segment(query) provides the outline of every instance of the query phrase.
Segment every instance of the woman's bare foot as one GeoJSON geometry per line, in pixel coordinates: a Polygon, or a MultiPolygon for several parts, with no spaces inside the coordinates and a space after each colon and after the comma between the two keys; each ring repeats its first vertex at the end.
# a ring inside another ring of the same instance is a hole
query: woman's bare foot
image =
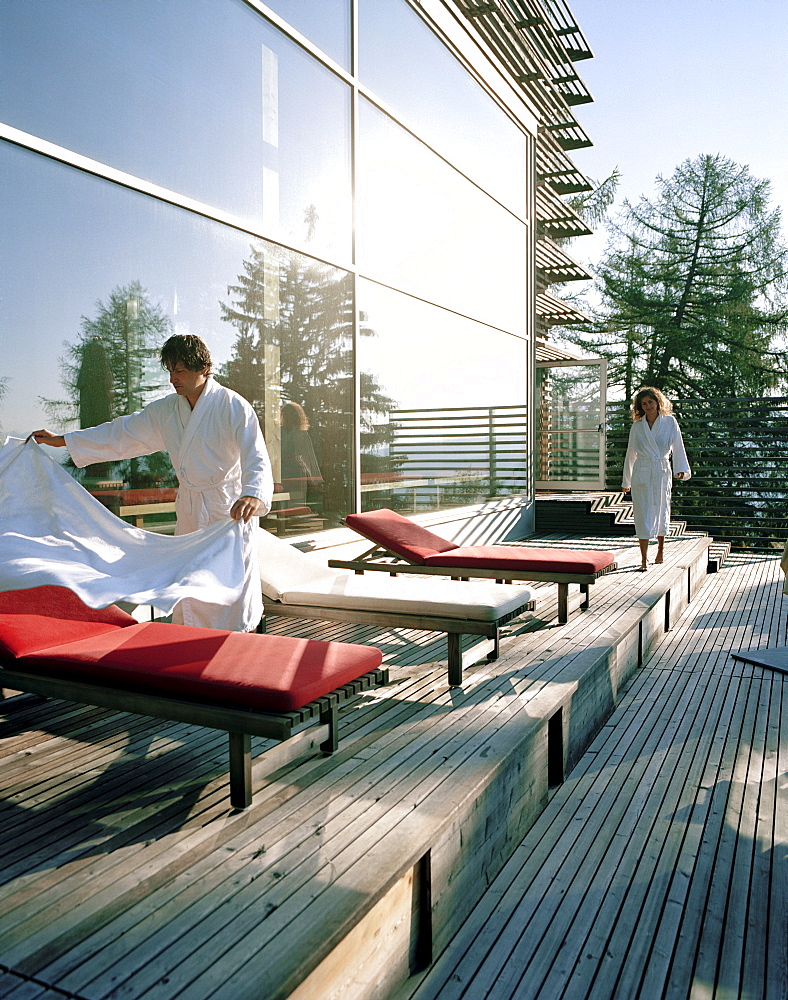
{"type": "Polygon", "coordinates": [[[655,559],[655,564],[662,564],[664,560],[663,554],[662,553],[658,553],[655,559]]]}

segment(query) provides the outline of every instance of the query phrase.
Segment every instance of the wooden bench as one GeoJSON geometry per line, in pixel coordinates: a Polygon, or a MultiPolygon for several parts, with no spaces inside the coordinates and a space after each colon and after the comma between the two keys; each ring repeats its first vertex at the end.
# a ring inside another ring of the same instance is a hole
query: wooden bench
{"type": "Polygon", "coordinates": [[[138,623],[115,605],[101,610],[88,609],[72,592],[60,587],[50,586],[0,593],[0,689],[31,693],[218,729],[229,733],[231,805],[243,809],[251,803],[251,736],[283,741],[316,724],[329,727],[321,749],[330,754],[338,745],[338,707],[362,691],[387,682],[387,671],[380,668],[382,653],[375,647],[208,629],[154,622],[138,623]]]}
{"type": "Polygon", "coordinates": [[[518,581],[537,582],[555,582],[558,586],[558,615],[561,625],[568,621],[568,592],[570,583],[578,585],[583,596],[581,608],[589,607],[589,588],[600,576],[617,569],[614,553],[605,551],[550,548],[542,549],[523,546],[459,546],[391,510],[383,509],[346,516],[345,524],[375,544],[354,560],[330,559],[327,564],[331,567],[350,569],[360,574],[369,571],[387,572],[392,576],[402,573],[445,576],[464,581],[473,578],[492,579],[499,583],[518,581]]]}

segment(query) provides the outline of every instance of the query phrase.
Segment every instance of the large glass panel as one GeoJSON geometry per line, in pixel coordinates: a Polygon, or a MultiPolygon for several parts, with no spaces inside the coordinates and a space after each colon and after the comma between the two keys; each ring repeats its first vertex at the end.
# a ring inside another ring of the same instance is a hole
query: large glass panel
{"type": "Polygon", "coordinates": [[[123,0],[4,0],[0,38],[0,119],[8,124],[262,226],[271,238],[346,259],[351,247],[350,88],[240,0],[171,0],[131,4],[123,0]]]}
{"type": "Polygon", "coordinates": [[[361,377],[361,493],[363,510],[389,507],[409,514],[482,501],[490,497],[525,493],[530,490],[527,364],[527,342],[363,280],[359,284],[359,303],[364,322],[358,348],[361,377]]]}
{"type": "Polygon", "coordinates": [[[491,324],[524,336],[526,330],[526,282],[528,227],[474,186],[413,137],[366,101],[362,101],[359,153],[358,266],[369,276],[491,324]]]}
{"type": "MultiPolygon", "coordinates": [[[[91,425],[133,409],[170,390],[157,358],[160,345],[172,332],[201,335],[212,352],[219,380],[243,394],[256,408],[269,448],[279,489],[268,525],[281,532],[309,530],[336,524],[351,509],[353,428],[352,282],[348,274],[189,213],[1,142],[0,169],[9,192],[0,234],[0,324],[0,419],[7,434],[25,436],[41,425],[57,431],[91,425]]],[[[88,471],[88,485],[118,506],[118,490],[168,490],[175,482],[165,456],[88,471]]]]}
{"type": "Polygon", "coordinates": [[[406,1],[359,0],[359,78],[430,145],[495,197],[523,218],[527,218],[527,147],[525,135],[465,69],[406,1]]]}
{"type": "Polygon", "coordinates": [[[294,28],[313,43],[345,69],[350,69],[350,25],[351,19],[350,0],[269,0],[265,0],[267,6],[284,19],[294,28]]]}

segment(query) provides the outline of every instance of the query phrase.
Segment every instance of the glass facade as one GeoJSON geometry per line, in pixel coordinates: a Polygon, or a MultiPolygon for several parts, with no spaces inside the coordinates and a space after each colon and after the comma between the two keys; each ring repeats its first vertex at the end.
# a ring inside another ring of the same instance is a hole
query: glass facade
{"type": "Polygon", "coordinates": [[[350,88],[239,0],[145,0],[131,5],[120,0],[44,0],[32,5],[15,0],[4,5],[0,49],[0,121],[265,229],[272,238],[349,259],[351,241],[350,88]]]}
{"type": "MultiPolygon", "coordinates": [[[[137,408],[170,390],[156,352],[170,333],[197,333],[212,349],[217,377],[255,405],[271,454],[278,489],[270,529],[291,534],[336,526],[349,511],[389,505],[405,511],[428,511],[532,492],[530,415],[533,300],[531,188],[533,138],[521,131],[404,0],[360,0],[355,27],[350,1],[247,3],[237,0],[102,0],[6,0],[0,42],[0,164],[6,198],[0,238],[0,420],[6,433],[21,436],[42,425],[61,430],[90,425],[137,408]],[[353,75],[350,38],[358,37],[359,77],[353,75]]],[[[86,483],[164,490],[175,485],[166,455],[87,471],[86,483]]]]}
{"type": "Polygon", "coordinates": [[[359,260],[369,272],[413,294],[523,336],[527,328],[527,301],[524,278],[527,262],[528,227],[369,102],[362,100],[360,109],[358,227],[359,260]]]}
{"type": "Polygon", "coordinates": [[[522,219],[529,218],[529,199],[525,180],[528,168],[528,142],[523,132],[483,89],[407,3],[382,3],[378,0],[359,0],[359,80],[377,95],[404,124],[420,136],[440,155],[522,219]],[[407,38],[406,45],[392,45],[392,38],[407,38]]]}
{"type": "Polygon", "coordinates": [[[407,514],[475,503],[497,496],[525,493],[527,486],[528,452],[528,342],[362,279],[359,285],[359,302],[364,325],[358,349],[361,383],[365,390],[361,404],[361,509],[393,508],[407,514]]]}

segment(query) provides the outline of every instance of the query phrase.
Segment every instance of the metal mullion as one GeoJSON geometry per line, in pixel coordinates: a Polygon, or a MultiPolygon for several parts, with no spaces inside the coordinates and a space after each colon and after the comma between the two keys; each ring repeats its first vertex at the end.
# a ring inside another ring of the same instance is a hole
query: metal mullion
{"type": "Polygon", "coordinates": [[[350,146],[351,168],[351,253],[353,264],[352,277],[353,297],[353,379],[354,407],[352,464],[353,512],[362,512],[361,479],[361,382],[359,348],[360,344],[359,274],[357,268],[358,257],[357,246],[357,193],[359,189],[358,178],[359,113],[358,66],[358,0],[351,0],[351,99],[350,146]]]}

